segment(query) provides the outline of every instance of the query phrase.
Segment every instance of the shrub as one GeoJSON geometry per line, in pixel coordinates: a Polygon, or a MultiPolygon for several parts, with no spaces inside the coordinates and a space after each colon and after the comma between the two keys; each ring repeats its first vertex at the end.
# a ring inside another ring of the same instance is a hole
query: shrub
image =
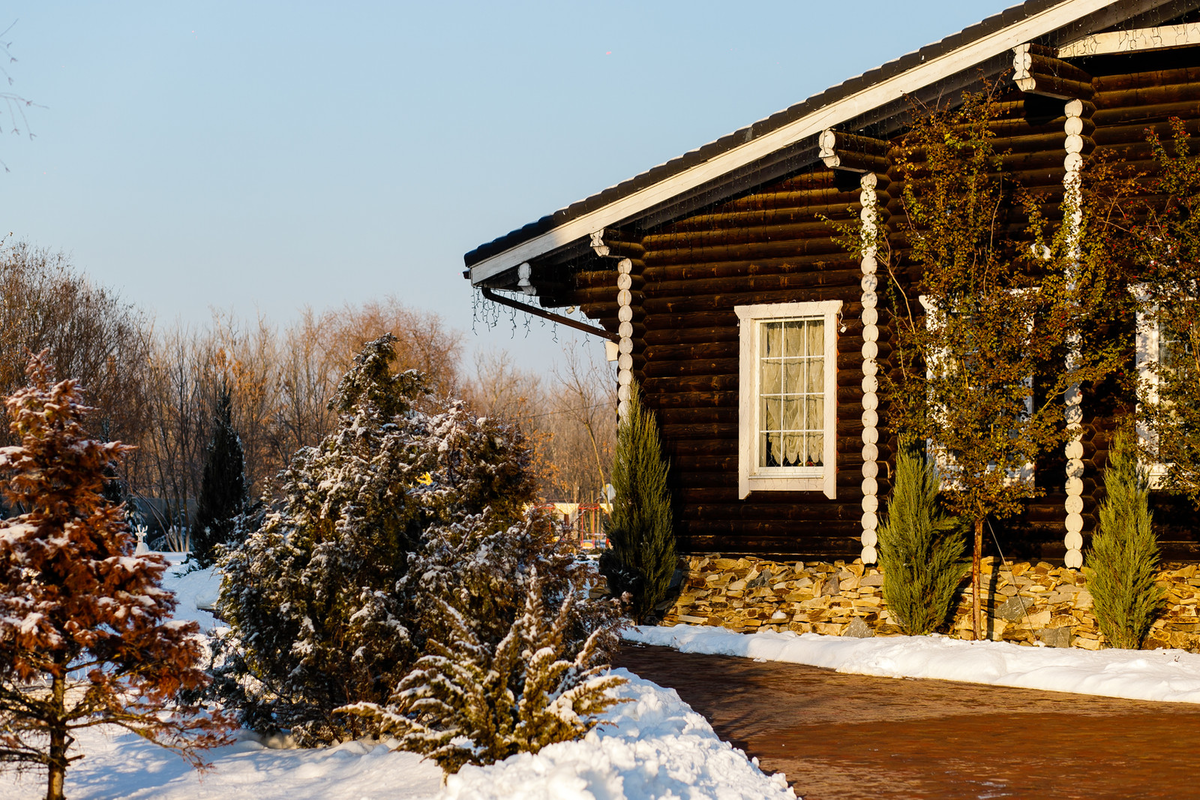
{"type": "Polygon", "coordinates": [[[640,390],[633,384],[627,412],[619,424],[612,480],[616,493],[607,532],[610,547],[601,555],[600,569],[607,579],[610,593],[628,603],[629,613],[636,622],[642,622],[667,595],[677,561],[670,498],[667,487],[668,463],[663,459],[658,429],[653,414],[643,406],[640,390]]]}
{"type": "Polygon", "coordinates": [[[923,635],[932,632],[945,622],[958,587],[968,569],[968,563],[963,559],[964,539],[960,521],[946,514],[939,500],[939,479],[935,468],[924,455],[911,448],[903,448],[898,455],[895,484],[887,515],[879,529],[879,559],[884,575],[883,596],[891,615],[907,635],[923,635]]]}
{"type": "Polygon", "coordinates": [[[1148,504],[1149,482],[1146,472],[1138,463],[1132,432],[1123,429],[1115,437],[1104,474],[1106,496],[1099,509],[1100,526],[1093,538],[1087,574],[1087,586],[1093,597],[1095,614],[1101,630],[1111,646],[1126,649],[1139,649],[1164,601],[1164,591],[1155,581],[1159,560],[1159,552],[1148,504]]]}
{"type": "Polygon", "coordinates": [[[484,519],[477,517],[454,526],[432,530],[424,553],[416,557],[404,585],[422,599],[422,624],[430,633],[425,653],[396,688],[386,704],[360,703],[342,710],[372,723],[380,734],[398,737],[401,748],[428,755],[450,774],[467,764],[489,764],[520,752],[537,752],[548,744],[580,738],[597,724],[596,716],[616,702],[605,691],[625,681],[607,673],[608,657],[617,644],[617,614],[612,604],[589,602],[587,588],[596,577],[591,567],[576,560],[547,535],[545,522],[532,516],[504,531],[489,534],[484,519]]]}

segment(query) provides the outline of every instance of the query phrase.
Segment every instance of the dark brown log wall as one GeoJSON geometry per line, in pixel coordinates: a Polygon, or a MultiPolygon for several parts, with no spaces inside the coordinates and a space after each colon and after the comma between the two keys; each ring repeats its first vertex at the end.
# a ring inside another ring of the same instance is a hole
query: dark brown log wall
{"type": "MultiPolygon", "coordinates": [[[[660,421],[671,466],[682,552],[754,553],[809,558],[853,558],[858,556],[862,500],[860,264],[840,247],[832,221],[847,220],[858,213],[858,187],[828,169],[814,168],[634,238],[614,235],[613,254],[633,258],[634,371],[660,421]],[[838,336],[837,499],[826,499],[822,493],[753,492],[744,501],[737,497],[739,339],[735,305],[842,299],[844,329],[838,336]]],[[[1084,103],[1085,153],[1120,158],[1148,170],[1153,164],[1145,132],[1149,127],[1168,137],[1168,118],[1185,117],[1192,133],[1200,133],[1200,53],[1193,49],[1146,56],[1101,57],[1079,60],[1093,78],[1094,95],[1084,103]]],[[[1003,116],[992,124],[1007,168],[1055,209],[1062,200],[1064,101],[1025,95],[1013,88],[1003,100],[1003,116]]],[[[996,527],[1007,555],[1062,558],[1065,458],[1058,452],[1039,461],[1037,482],[1046,494],[1028,504],[1025,516],[996,527]]],[[[1096,509],[1103,492],[1100,476],[1115,418],[1129,402],[1106,387],[1085,395],[1085,540],[1096,523],[1096,509]]],[[[573,302],[613,332],[618,325],[614,270],[577,274],[573,302]]],[[[1168,559],[1200,556],[1194,526],[1168,502],[1163,507],[1171,521],[1163,552],[1168,559]]],[[[891,221],[903,220],[898,171],[879,176],[878,197],[891,221]]],[[[884,370],[893,344],[889,310],[880,308],[880,365],[884,370]]],[[[900,274],[906,274],[905,243],[896,223],[888,227],[900,274]]],[[[894,462],[895,437],[885,428],[880,431],[881,462],[894,462]]],[[[887,493],[890,470],[881,463],[881,496],[887,493]]],[[[880,413],[886,425],[886,399],[880,413]]]]}

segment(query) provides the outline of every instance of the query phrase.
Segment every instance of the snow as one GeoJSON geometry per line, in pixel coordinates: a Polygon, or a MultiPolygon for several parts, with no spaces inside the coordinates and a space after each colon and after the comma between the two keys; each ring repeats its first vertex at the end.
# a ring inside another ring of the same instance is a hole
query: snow
{"type": "Polygon", "coordinates": [[[1006,642],[956,640],[941,636],[856,638],[773,632],[741,634],[715,627],[679,625],[672,627],[640,627],[628,629],[623,636],[630,641],[674,647],[682,652],[729,655],[823,667],[844,673],[896,678],[926,678],[1153,701],[1200,703],[1200,655],[1165,649],[1150,651],[1112,650],[1088,651],[1075,648],[1025,647],[1006,642]]]}
{"type": "Polygon", "coordinates": [[[171,563],[164,575],[163,585],[175,593],[177,602],[174,616],[176,620],[198,622],[202,631],[207,632],[212,631],[218,624],[211,611],[219,596],[221,579],[221,573],[214,567],[188,572],[193,565],[185,563],[186,553],[160,553],[171,563]]]}
{"type": "MultiPolygon", "coordinates": [[[[674,798],[681,800],[792,800],[795,796],[781,776],[767,777],[740,751],[719,739],[705,719],[681,701],[677,694],[622,670],[614,671],[630,681],[615,692],[629,700],[606,713],[608,723],[581,740],[549,746],[536,755],[522,754],[488,767],[465,767],[443,785],[441,769],[416,754],[391,751],[386,744],[359,741],[318,749],[273,749],[248,734],[236,743],[207,753],[210,770],[199,774],[177,756],[113,726],[78,733],[79,744],[86,757],[68,769],[66,793],[73,800],[106,800],[110,798],[181,800],[479,800],[518,798],[533,800],[643,800],[674,798]]],[[[0,798],[32,800],[44,795],[44,775],[34,772],[20,776],[0,771],[0,798]]]]}
{"type": "MultiPolygon", "coordinates": [[[[386,744],[362,741],[309,750],[287,747],[285,742],[268,742],[243,731],[238,742],[206,753],[211,769],[201,774],[176,755],[112,725],[77,732],[78,748],[86,756],[68,769],[66,793],[72,800],[108,800],[112,798],[179,800],[478,800],[517,798],[533,800],[765,800],[794,798],[782,775],[767,777],[739,750],[720,740],[706,720],[681,701],[675,691],[663,688],[623,670],[614,671],[629,681],[613,693],[628,700],[605,713],[604,723],[580,741],[551,745],[535,755],[522,754],[486,767],[466,767],[443,783],[443,773],[434,763],[411,753],[392,751],[386,744]]],[[[206,610],[219,593],[220,575],[215,569],[189,572],[180,555],[167,554],[171,564],[163,584],[178,594],[177,620],[195,619],[208,631],[218,624],[206,610]]],[[[34,800],[45,795],[45,773],[0,771],[0,796],[8,800],[34,800]]]]}

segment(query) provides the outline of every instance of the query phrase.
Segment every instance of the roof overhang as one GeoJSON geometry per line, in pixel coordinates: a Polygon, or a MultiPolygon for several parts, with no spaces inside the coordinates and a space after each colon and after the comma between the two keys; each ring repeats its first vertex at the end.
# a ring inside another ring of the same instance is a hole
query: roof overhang
{"type": "MultiPolygon", "coordinates": [[[[994,67],[1011,62],[1011,50],[1017,45],[1057,35],[1051,45],[1058,46],[1079,42],[1078,50],[1118,52],[1119,35],[1093,34],[1129,20],[1156,22],[1154,11],[1166,9],[1161,18],[1181,13],[1180,4],[1169,0],[1064,0],[1055,4],[1031,0],[998,16],[1018,12],[1018,19],[934,56],[922,57],[934,45],[918,51],[915,65],[889,75],[885,73],[861,88],[830,100],[771,130],[752,136],[754,126],[746,130],[746,141],[649,184],[620,195],[608,202],[575,214],[556,213],[567,218],[544,231],[523,238],[514,232],[517,239],[511,246],[477,260],[468,254],[468,275],[473,285],[502,284],[504,273],[568,248],[576,249],[591,233],[652,215],[666,220],[683,198],[703,192],[739,173],[761,173],[764,164],[796,164],[797,160],[816,161],[818,136],[826,129],[861,121],[875,110],[891,107],[893,116],[903,112],[905,104],[896,102],[988,64],[994,67]]],[[[1064,54],[1076,55],[1074,48],[1063,47],[1064,54]]]]}

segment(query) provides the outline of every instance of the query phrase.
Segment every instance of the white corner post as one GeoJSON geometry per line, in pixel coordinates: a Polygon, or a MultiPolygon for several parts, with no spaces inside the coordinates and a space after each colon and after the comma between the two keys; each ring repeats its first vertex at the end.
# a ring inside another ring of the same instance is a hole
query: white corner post
{"type": "MultiPolygon", "coordinates": [[[[617,346],[618,354],[617,358],[618,370],[617,411],[619,420],[624,420],[628,412],[633,377],[632,372],[633,331],[632,286],[632,261],[628,258],[619,258],[617,269],[618,339],[617,346]]],[[[603,257],[614,257],[603,239],[605,231],[602,229],[591,234],[591,246],[597,255],[603,257]]]]}
{"type": "MultiPolygon", "coordinates": [[[[1082,389],[1078,384],[1072,384],[1065,393],[1065,418],[1070,437],[1065,446],[1066,467],[1065,474],[1065,548],[1064,565],[1071,569],[1080,569],[1083,564],[1082,548],[1083,510],[1083,476],[1084,470],[1082,389]]],[[[1065,104],[1065,121],[1064,200],[1070,214],[1067,225],[1069,255],[1074,263],[1079,259],[1079,243],[1082,227],[1082,194],[1081,190],[1083,105],[1079,99],[1072,99],[1065,104]]],[[[1081,343],[1077,337],[1069,344],[1068,357],[1070,367],[1079,357],[1081,343]]]]}
{"type": "Polygon", "coordinates": [[[878,475],[879,471],[878,426],[879,387],[878,372],[878,290],[876,237],[878,232],[878,201],[876,192],[877,176],[869,171],[860,178],[860,197],[862,229],[861,288],[863,334],[862,423],[863,458],[861,558],[864,564],[874,564],[878,561],[877,542],[879,499],[878,475]]]}

